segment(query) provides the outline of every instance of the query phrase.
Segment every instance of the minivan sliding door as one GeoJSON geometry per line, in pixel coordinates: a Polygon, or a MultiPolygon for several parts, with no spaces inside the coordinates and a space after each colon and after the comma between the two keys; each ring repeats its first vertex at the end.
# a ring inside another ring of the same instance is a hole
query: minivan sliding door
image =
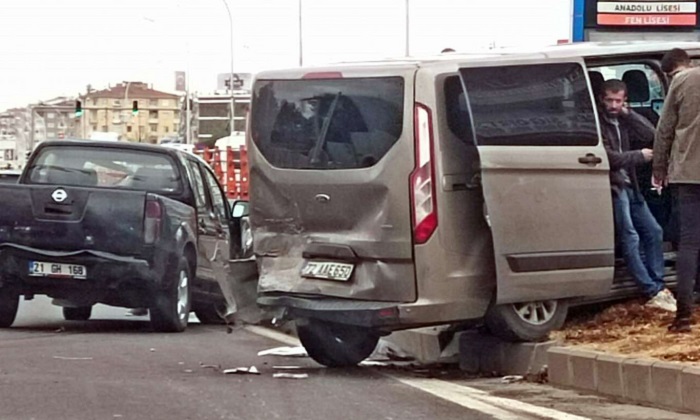
{"type": "Polygon", "coordinates": [[[602,294],[610,290],[614,272],[614,231],[608,161],[600,138],[586,71],[581,61],[549,61],[545,64],[501,60],[493,62],[463,65],[459,71],[467,96],[473,136],[479,153],[486,217],[492,232],[497,273],[497,304],[523,302],[602,294]]]}

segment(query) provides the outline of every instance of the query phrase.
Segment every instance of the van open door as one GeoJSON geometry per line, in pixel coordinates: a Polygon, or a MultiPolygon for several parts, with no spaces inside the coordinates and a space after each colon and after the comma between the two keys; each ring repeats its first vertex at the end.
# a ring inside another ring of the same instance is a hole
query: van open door
{"type": "Polygon", "coordinates": [[[497,304],[536,301],[602,294],[610,289],[614,273],[614,226],[608,161],[600,138],[594,106],[584,65],[581,60],[514,61],[503,58],[488,62],[468,63],[459,69],[468,100],[472,134],[478,148],[485,205],[484,213],[492,231],[497,272],[497,304]]]}

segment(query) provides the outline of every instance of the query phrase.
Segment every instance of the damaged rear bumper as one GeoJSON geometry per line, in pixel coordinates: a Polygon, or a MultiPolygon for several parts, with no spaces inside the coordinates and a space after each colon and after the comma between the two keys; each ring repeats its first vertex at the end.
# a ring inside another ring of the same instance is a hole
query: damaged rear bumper
{"type": "Polygon", "coordinates": [[[399,326],[399,304],[390,302],[363,301],[327,298],[320,299],[307,297],[265,295],[258,297],[257,302],[259,306],[285,311],[284,315],[293,318],[311,318],[357,326],[391,330],[399,326]]]}
{"type": "MultiPolygon", "coordinates": [[[[16,288],[22,294],[30,295],[37,294],[46,294],[50,296],[72,300],[79,300],[84,303],[92,303],[123,300],[118,296],[129,289],[136,291],[151,290],[158,285],[162,278],[151,266],[147,260],[123,256],[92,250],[84,250],[65,252],[38,249],[10,243],[1,243],[0,248],[0,286],[16,288]],[[39,277],[29,276],[29,261],[43,261],[60,264],[73,264],[85,266],[88,274],[85,279],[67,278],[39,277]]],[[[127,298],[127,301],[139,300],[137,292],[132,298],[127,298]]]]}

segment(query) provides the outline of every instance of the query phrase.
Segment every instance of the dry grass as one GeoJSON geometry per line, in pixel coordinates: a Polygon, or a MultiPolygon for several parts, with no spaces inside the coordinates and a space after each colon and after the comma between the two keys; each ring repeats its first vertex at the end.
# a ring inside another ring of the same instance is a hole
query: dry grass
{"type": "Polygon", "coordinates": [[[674,318],[674,314],[658,309],[644,306],[641,301],[629,301],[624,303],[614,305],[593,316],[583,316],[573,317],[562,330],[555,333],[553,337],[571,345],[579,345],[601,351],[639,357],[649,357],[669,361],[679,361],[700,364],[700,314],[697,310],[694,315],[694,328],[691,334],[673,334],[668,332],[667,328],[674,318]]]}

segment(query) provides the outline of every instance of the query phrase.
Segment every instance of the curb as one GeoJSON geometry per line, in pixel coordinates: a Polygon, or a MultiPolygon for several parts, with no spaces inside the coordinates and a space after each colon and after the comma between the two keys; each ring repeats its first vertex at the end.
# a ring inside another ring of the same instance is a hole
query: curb
{"type": "Polygon", "coordinates": [[[504,375],[536,375],[543,371],[547,363],[547,350],[558,344],[556,341],[552,341],[532,343],[515,343],[503,341],[496,337],[476,332],[465,332],[459,336],[459,351],[460,369],[470,373],[480,373],[504,375]]]}
{"type": "Polygon", "coordinates": [[[700,366],[689,366],[679,363],[609,354],[596,351],[569,347],[552,347],[547,352],[548,372],[550,384],[558,386],[596,392],[605,395],[625,399],[633,402],[650,404],[676,410],[684,410],[700,413],[700,366]]]}

